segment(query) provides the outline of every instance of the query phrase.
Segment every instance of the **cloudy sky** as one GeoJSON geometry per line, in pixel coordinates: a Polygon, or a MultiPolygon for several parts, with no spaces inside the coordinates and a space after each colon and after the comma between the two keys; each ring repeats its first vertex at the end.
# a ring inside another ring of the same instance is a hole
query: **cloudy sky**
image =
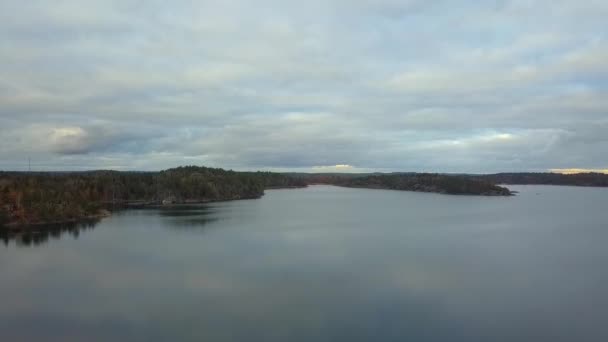
{"type": "Polygon", "coordinates": [[[155,170],[189,164],[241,169],[324,171],[424,171],[459,172],[538,171],[573,168],[608,169],[608,0],[473,1],[369,0],[248,1],[244,0],[203,1],[65,0],[0,0],[0,169],[25,170],[29,159],[36,170],[95,169],[155,170]]]}

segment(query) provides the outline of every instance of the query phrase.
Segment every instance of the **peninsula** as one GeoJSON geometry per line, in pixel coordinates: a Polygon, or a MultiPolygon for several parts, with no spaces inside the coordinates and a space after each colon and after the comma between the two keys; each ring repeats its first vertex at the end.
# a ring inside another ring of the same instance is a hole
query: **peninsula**
{"type": "Polygon", "coordinates": [[[339,181],[335,184],[340,186],[360,188],[386,189],[407,191],[426,192],[455,195],[507,196],[514,195],[509,189],[494,184],[488,181],[475,179],[467,177],[436,174],[425,173],[419,174],[376,175],[354,178],[350,178],[339,181]]]}

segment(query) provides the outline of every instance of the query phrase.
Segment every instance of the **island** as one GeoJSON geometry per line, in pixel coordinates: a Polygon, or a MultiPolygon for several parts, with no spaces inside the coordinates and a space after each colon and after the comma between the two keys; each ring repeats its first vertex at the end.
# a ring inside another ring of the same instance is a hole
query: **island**
{"type": "Polygon", "coordinates": [[[494,184],[488,181],[470,178],[471,177],[425,173],[415,174],[375,175],[354,178],[350,177],[336,180],[335,184],[340,186],[358,188],[384,189],[435,193],[455,195],[505,196],[510,196],[514,194],[508,189],[494,184]]]}

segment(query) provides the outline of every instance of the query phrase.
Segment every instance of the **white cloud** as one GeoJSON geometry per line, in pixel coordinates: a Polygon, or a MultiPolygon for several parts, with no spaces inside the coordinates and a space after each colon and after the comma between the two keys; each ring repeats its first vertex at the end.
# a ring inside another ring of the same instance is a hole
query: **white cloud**
{"type": "Polygon", "coordinates": [[[359,170],[351,165],[343,164],[335,164],[337,165],[319,166],[313,166],[312,169],[314,172],[325,173],[330,173],[334,172],[345,173],[356,172],[359,170]]]}

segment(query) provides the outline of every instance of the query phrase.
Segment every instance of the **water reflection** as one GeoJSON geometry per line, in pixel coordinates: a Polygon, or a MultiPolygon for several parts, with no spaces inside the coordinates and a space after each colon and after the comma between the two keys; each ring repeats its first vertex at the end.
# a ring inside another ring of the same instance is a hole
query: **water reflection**
{"type": "Polygon", "coordinates": [[[156,212],[167,224],[167,226],[174,228],[200,228],[214,222],[219,221],[218,210],[212,207],[206,206],[184,205],[176,206],[161,208],[156,212]]]}
{"type": "MultiPolygon", "coordinates": [[[[338,341],[608,341],[604,318],[608,315],[607,269],[608,213],[604,208],[608,197],[606,190],[526,187],[514,198],[457,197],[391,191],[313,187],[304,190],[271,191],[261,200],[195,206],[136,209],[114,214],[76,243],[50,243],[43,248],[0,248],[0,293],[5,294],[0,309],[0,341],[78,340],[83,341],[338,341]],[[534,193],[543,191],[542,202],[534,193]]],[[[71,234],[62,233],[62,238],[71,240],[71,234]]]]}
{"type": "Polygon", "coordinates": [[[87,220],[76,223],[66,223],[40,226],[24,230],[0,230],[0,238],[5,246],[8,246],[12,243],[19,247],[30,247],[39,246],[45,244],[50,240],[57,240],[69,236],[75,239],[78,239],[81,233],[94,229],[100,220],[87,220]]]}
{"type": "MultiPolygon", "coordinates": [[[[29,228],[25,230],[4,230],[0,229],[0,238],[5,246],[9,246],[11,243],[18,247],[32,247],[44,245],[51,240],[57,240],[68,237],[78,239],[80,234],[88,230],[92,230],[101,220],[88,220],[76,223],[68,223],[38,226],[34,228],[29,228]]],[[[165,221],[164,226],[174,229],[185,229],[202,228],[202,227],[220,220],[219,216],[217,215],[218,209],[212,207],[196,205],[179,205],[181,206],[159,207],[140,209],[152,213],[153,216],[159,216],[165,221]]],[[[114,210],[117,215],[124,213],[128,214],[129,209],[114,210]]]]}
{"type": "Polygon", "coordinates": [[[217,212],[217,209],[209,207],[183,206],[185,207],[176,207],[160,208],[157,213],[161,216],[170,217],[187,217],[204,215],[208,215],[217,212]]]}

